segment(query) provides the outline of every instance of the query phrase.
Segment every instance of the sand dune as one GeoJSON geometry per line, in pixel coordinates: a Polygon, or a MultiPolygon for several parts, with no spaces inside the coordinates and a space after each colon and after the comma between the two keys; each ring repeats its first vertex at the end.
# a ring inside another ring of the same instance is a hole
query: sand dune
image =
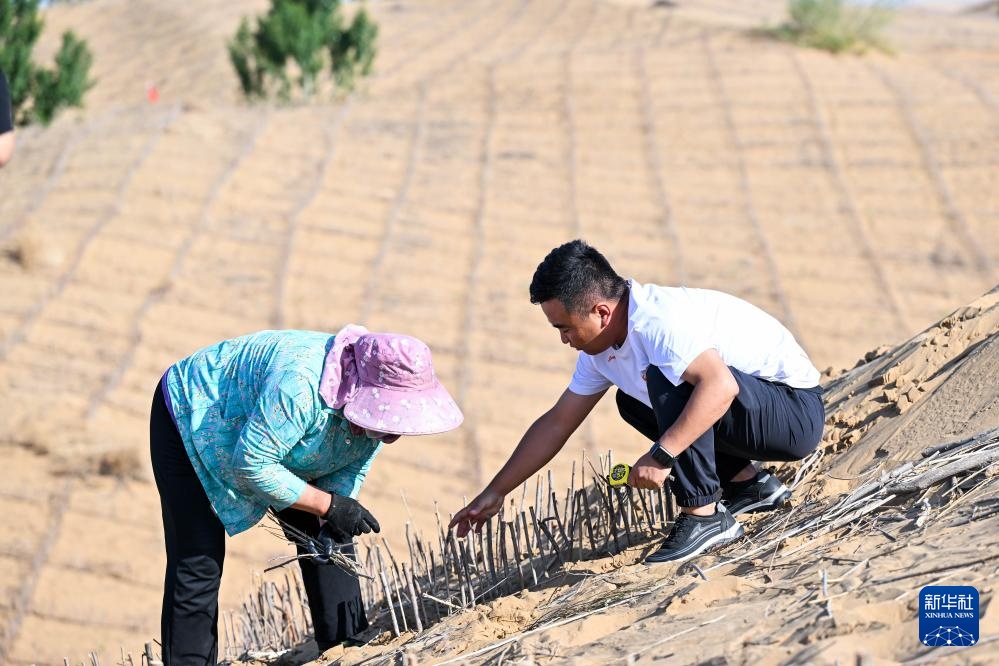
{"type": "MultiPolygon", "coordinates": [[[[266,3],[101,1],[51,8],[42,54],[51,53],[59,30],[72,27],[92,44],[98,81],[83,110],[62,116],[51,128],[22,131],[16,160],[0,174],[0,435],[7,471],[0,501],[9,519],[0,531],[0,659],[10,663],[56,662],[95,649],[108,656],[156,635],[162,558],[157,498],[149,479],[144,423],[152,387],[165,366],[202,345],[256,329],[286,327],[335,330],[348,321],[415,334],[432,345],[442,378],[458,395],[469,420],[460,432],[392,447],[377,463],[362,496],[395,540],[409,517],[399,498],[405,492],[413,521],[431,524],[434,498],[453,511],[492,474],[526,426],[566,384],[573,360],[525,296],[531,273],[548,248],[580,235],[602,248],[622,271],[642,281],[722,288],[763,306],[791,327],[820,367],[844,368],[871,348],[898,344],[994,286],[998,275],[999,25],[987,17],[903,12],[894,31],[897,55],[837,58],[756,39],[745,30],[780,16],[782,2],[710,0],[661,6],[584,0],[376,2],[371,7],[383,31],[376,76],[349,99],[288,107],[245,106],[222,47],[243,14],[266,3]],[[161,102],[150,106],[144,98],[147,83],[158,85],[161,102]]],[[[978,340],[953,347],[914,341],[831,383],[833,423],[825,465],[839,477],[864,471],[880,447],[905,455],[994,419],[993,396],[967,387],[989,385],[987,329],[978,340]],[[863,398],[858,386],[881,378],[884,397],[863,398]]],[[[632,457],[644,446],[617,418],[609,402],[570,443],[556,471],[562,480],[581,450],[632,457]]],[[[251,586],[251,574],[286,547],[258,529],[230,541],[222,605],[232,609],[251,586]]],[[[956,320],[950,330],[969,331],[985,319],[956,320]]],[[[732,617],[754,617],[748,605],[732,617]]]]}
{"type": "MultiPolygon", "coordinates": [[[[999,655],[999,613],[993,603],[996,580],[999,486],[994,462],[958,485],[930,485],[925,492],[905,491],[896,483],[905,464],[934,458],[919,453],[943,442],[959,442],[990,431],[991,449],[999,452],[999,390],[994,381],[999,354],[999,288],[959,310],[902,345],[861,361],[859,366],[828,384],[829,421],[838,424],[811,459],[778,467],[778,474],[795,481],[798,496],[790,512],[747,518],[747,539],[718,553],[697,558],[701,571],[668,565],[643,565],[640,559],[655,546],[644,542],[613,557],[573,564],[534,590],[502,598],[449,617],[421,633],[390,640],[384,614],[379,623],[386,636],[365,648],[331,650],[324,656],[344,664],[389,663],[405,654],[406,663],[494,663],[505,660],[539,663],[709,663],[732,664],[938,663],[992,663],[999,655]],[[920,643],[917,617],[919,588],[939,584],[976,586],[981,592],[981,642],[973,648],[926,648],[920,643]],[[900,398],[899,386],[911,386],[912,402],[900,398]]],[[[310,646],[305,644],[294,659],[308,659],[310,646]]],[[[972,454],[955,454],[957,462],[972,454]]]]}

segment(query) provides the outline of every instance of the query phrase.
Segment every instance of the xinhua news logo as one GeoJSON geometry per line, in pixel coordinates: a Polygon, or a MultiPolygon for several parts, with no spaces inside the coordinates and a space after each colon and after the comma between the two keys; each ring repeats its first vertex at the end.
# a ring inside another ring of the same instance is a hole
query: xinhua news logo
{"type": "Polygon", "coordinates": [[[964,647],[974,645],[979,641],[979,594],[976,588],[971,586],[926,586],[919,593],[919,629],[921,642],[925,645],[933,647],[948,646],[959,646],[964,647]]]}

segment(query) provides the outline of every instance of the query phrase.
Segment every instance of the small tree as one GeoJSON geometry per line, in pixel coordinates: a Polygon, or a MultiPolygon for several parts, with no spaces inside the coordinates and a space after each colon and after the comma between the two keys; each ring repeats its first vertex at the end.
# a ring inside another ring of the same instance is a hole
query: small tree
{"type": "Polygon", "coordinates": [[[50,123],[62,107],[82,107],[84,94],[95,84],[89,77],[92,56],[87,44],[71,31],[63,33],[61,46],[55,57],[55,67],[51,69],[38,67],[32,62],[31,55],[44,24],[38,13],[39,0],[0,0],[0,68],[8,78],[15,121],[20,125],[32,122],[50,123]]]}
{"type": "Polygon", "coordinates": [[[273,88],[281,100],[291,99],[293,82],[305,97],[315,95],[320,74],[328,65],[331,78],[337,87],[348,90],[354,86],[357,77],[369,75],[376,51],[377,28],[362,7],[347,27],[338,0],[271,0],[271,7],[265,15],[256,17],[256,28],[252,29],[249,19],[243,18],[234,38],[228,43],[229,55],[246,98],[264,98],[273,88]]]}
{"type": "Polygon", "coordinates": [[[886,3],[876,2],[866,7],[853,5],[845,0],[788,0],[789,19],[784,23],[767,31],[771,36],[800,45],[838,53],[845,52],[862,53],[872,48],[886,51],[890,50],[880,34],[892,19],[892,13],[886,3]]]}

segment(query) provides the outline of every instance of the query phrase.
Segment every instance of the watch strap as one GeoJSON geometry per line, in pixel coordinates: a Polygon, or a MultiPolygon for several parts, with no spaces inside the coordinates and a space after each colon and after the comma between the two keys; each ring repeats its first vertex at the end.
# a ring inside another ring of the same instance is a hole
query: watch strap
{"type": "Polygon", "coordinates": [[[655,443],[650,451],[650,453],[654,460],[665,467],[671,468],[675,466],[676,458],[658,443],[655,443]]]}

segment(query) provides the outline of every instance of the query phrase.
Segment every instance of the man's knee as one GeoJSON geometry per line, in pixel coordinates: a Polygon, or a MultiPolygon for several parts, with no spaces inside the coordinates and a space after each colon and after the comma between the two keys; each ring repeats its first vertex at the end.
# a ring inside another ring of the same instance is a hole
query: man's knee
{"type": "Polygon", "coordinates": [[[669,381],[658,367],[651,365],[646,369],[646,382],[650,401],[657,420],[659,431],[663,432],[673,425],[685,408],[693,392],[693,386],[686,382],[676,385],[669,381]]]}
{"type": "Polygon", "coordinates": [[[616,393],[616,403],[619,413],[623,420],[650,440],[657,440],[660,434],[656,418],[653,410],[642,402],[618,389],[616,393]]]}
{"type": "Polygon", "coordinates": [[[646,377],[647,388],[652,402],[656,405],[656,398],[660,397],[671,396],[679,397],[685,400],[690,396],[693,390],[693,386],[685,382],[679,385],[675,385],[665,377],[660,368],[654,365],[649,365],[646,370],[646,377]]]}

